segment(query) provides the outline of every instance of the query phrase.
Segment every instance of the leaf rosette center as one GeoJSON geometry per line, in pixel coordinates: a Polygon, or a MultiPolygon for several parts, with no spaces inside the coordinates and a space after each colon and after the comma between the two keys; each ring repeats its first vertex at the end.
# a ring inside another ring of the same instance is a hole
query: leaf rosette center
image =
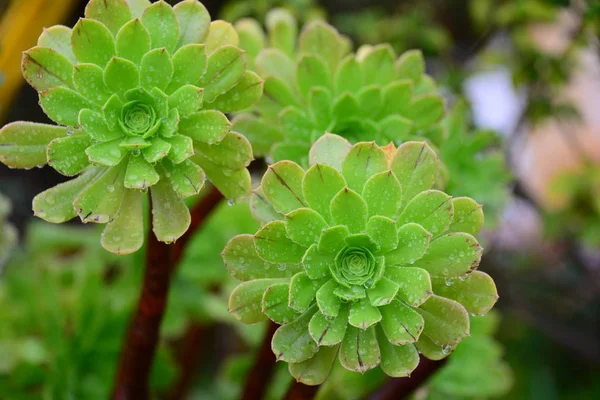
{"type": "Polygon", "coordinates": [[[137,100],[135,100],[125,104],[122,109],[119,124],[125,133],[130,136],[140,136],[143,138],[147,138],[156,133],[161,123],[160,118],[157,118],[157,114],[154,107],[137,100]]]}
{"type": "Polygon", "coordinates": [[[378,279],[377,278],[379,268],[378,263],[371,251],[366,248],[358,247],[346,246],[339,251],[335,258],[335,263],[330,265],[330,270],[332,275],[338,283],[349,288],[363,285],[369,287],[373,285],[378,279]]]}

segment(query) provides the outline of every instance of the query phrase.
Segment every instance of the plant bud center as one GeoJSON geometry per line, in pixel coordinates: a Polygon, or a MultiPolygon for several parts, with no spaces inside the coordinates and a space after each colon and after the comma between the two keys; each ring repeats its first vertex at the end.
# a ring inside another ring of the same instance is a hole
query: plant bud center
{"type": "Polygon", "coordinates": [[[334,264],[329,267],[333,276],[340,284],[349,287],[360,285],[370,286],[376,278],[377,262],[374,256],[367,248],[345,246],[337,255],[334,264]]]}
{"type": "Polygon", "coordinates": [[[150,106],[139,101],[133,101],[126,104],[122,109],[120,121],[122,127],[127,134],[133,136],[143,136],[151,130],[155,130],[157,123],[156,113],[153,107],[150,106]]]}

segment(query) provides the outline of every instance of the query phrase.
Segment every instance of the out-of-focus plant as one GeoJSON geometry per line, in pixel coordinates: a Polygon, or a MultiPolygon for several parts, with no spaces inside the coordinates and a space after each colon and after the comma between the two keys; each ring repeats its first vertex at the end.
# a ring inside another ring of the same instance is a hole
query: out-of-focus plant
{"type": "Polygon", "coordinates": [[[252,18],[263,21],[270,10],[279,7],[284,8],[292,14],[299,20],[303,22],[319,19],[324,19],[325,15],[325,11],[318,5],[318,1],[311,0],[230,0],[223,6],[220,14],[221,18],[227,21],[236,21],[243,18],[252,18]]]}
{"type": "Polygon", "coordinates": [[[232,26],[224,21],[210,22],[210,16],[202,4],[194,0],[186,0],[173,7],[162,1],[151,4],[148,0],[91,0],[86,8],[86,18],[80,19],[72,30],[63,26],[50,27],[40,37],[37,46],[24,53],[22,67],[24,77],[38,92],[43,110],[58,126],[16,121],[0,130],[0,161],[11,167],[26,168],[48,164],[62,174],[76,178],[39,194],[32,203],[35,214],[49,222],[60,223],[79,216],[83,222],[107,223],[101,242],[108,251],[121,254],[135,252],[144,242],[143,209],[144,194],[151,189],[153,229],[158,240],[169,243],[175,241],[188,229],[191,217],[183,199],[198,194],[204,183],[205,173],[225,196],[236,199],[245,195],[250,189],[250,179],[246,167],[252,158],[251,146],[243,136],[231,131],[231,124],[223,113],[243,109],[253,104],[262,94],[262,80],[255,73],[247,71],[244,53],[238,46],[238,37],[232,26]]]}
{"type": "Polygon", "coordinates": [[[319,139],[310,150],[310,168],[306,171],[294,162],[282,161],[270,166],[252,200],[254,215],[265,224],[255,235],[241,235],[233,238],[222,253],[226,266],[233,276],[243,281],[230,295],[230,310],[244,323],[254,323],[269,319],[281,325],[273,337],[272,348],[278,359],[289,363],[290,372],[297,380],[310,385],[320,384],[326,379],[336,357],[347,370],[365,372],[380,365],[386,374],[397,377],[408,376],[419,364],[419,353],[435,361],[446,357],[469,333],[469,314],[485,314],[498,298],[493,280],[486,273],[475,271],[483,251],[474,237],[484,222],[480,205],[468,198],[454,198],[431,188],[438,176],[439,162],[433,150],[425,142],[406,142],[396,150],[392,144],[381,149],[375,142],[352,144],[339,136],[328,134],[319,139]]]}
{"type": "Polygon", "coordinates": [[[444,139],[444,132],[439,123],[444,114],[444,102],[436,92],[435,82],[424,73],[424,59],[419,51],[406,52],[398,58],[390,45],[364,46],[351,55],[351,42],[334,28],[324,22],[313,22],[305,26],[298,36],[298,26],[293,16],[279,8],[268,13],[266,23],[268,34],[264,33],[259,23],[251,19],[240,20],[235,25],[240,37],[240,45],[246,50],[252,66],[265,81],[265,93],[253,113],[240,114],[234,121],[234,128],[248,137],[252,143],[255,155],[266,156],[271,161],[292,160],[306,166],[308,162],[307,156],[310,145],[327,131],[340,135],[353,142],[373,140],[381,145],[426,137],[437,145],[444,139]]]}
{"type": "MultiPolygon", "coordinates": [[[[0,284],[0,318],[3,322],[0,327],[0,398],[30,400],[43,398],[60,399],[78,398],[85,399],[109,398],[110,384],[114,377],[123,335],[127,327],[130,313],[135,303],[141,276],[133,258],[113,256],[102,249],[97,240],[97,231],[73,227],[36,223],[29,226],[23,251],[15,255],[6,266],[0,284]]],[[[165,349],[161,348],[157,356],[152,382],[153,390],[166,389],[174,376],[174,365],[165,349]]]]}
{"type": "Polygon", "coordinates": [[[4,263],[8,258],[10,252],[17,242],[17,233],[15,228],[7,222],[7,218],[11,211],[11,205],[9,199],[5,197],[0,193],[0,271],[4,263]]]}

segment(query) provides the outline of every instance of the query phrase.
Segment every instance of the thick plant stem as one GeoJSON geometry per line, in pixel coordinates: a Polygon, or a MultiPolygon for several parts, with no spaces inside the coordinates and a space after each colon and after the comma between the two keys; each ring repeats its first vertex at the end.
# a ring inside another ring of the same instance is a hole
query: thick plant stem
{"type": "Polygon", "coordinates": [[[319,390],[320,386],[311,386],[305,385],[299,382],[293,382],[288,389],[284,399],[287,400],[312,400],[315,396],[319,390]]]}
{"type": "Polygon", "coordinates": [[[157,240],[152,230],[152,218],[150,218],[150,226],[146,251],[146,264],[144,275],[142,291],[135,314],[123,346],[113,393],[113,398],[117,400],[144,400],[149,398],[149,387],[148,382],[154,356],[159,338],[160,326],[167,302],[173,257],[173,246],[161,242],[157,240]]]}
{"type": "Polygon", "coordinates": [[[272,337],[279,326],[269,320],[265,336],[256,356],[254,363],[246,379],[242,396],[241,397],[242,400],[260,400],[264,395],[272,377],[276,361],[276,358],[271,348],[272,337]]]}
{"type": "Polygon", "coordinates": [[[421,356],[418,367],[414,370],[409,378],[392,378],[387,382],[378,390],[366,398],[369,400],[398,400],[406,398],[418,388],[422,386],[427,380],[445,364],[446,359],[437,361],[433,361],[421,356]]]}

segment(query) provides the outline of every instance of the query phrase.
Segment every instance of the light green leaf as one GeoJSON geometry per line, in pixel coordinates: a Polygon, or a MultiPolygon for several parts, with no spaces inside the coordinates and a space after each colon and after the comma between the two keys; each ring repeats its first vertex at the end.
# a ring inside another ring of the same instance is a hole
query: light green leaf
{"type": "Polygon", "coordinates": [[[253,105],[261,98],[263,91],[263,81],[258,75],[251,71],[245,71],[240,81],[230,90],[215,99],[210,105],[211,108],[217,109],[225,113],[243,110],[253,105]]]}
{"type": "Polygon", "coordinates": [[[398,223],[401,225],[408,223],[417,223],[435,236],[447,230],[453,219],[454,213],[452,198],[443,192],[435,190],[428,190],[417,195],[409,202],[401,213],[398,218],[398,223]]]}
{"type": "Polygon", "coordinates": [[[363,232],[366,228],[368,211],[367,213],[367,206],[363,199],[354,191],[345,187],[332,199],[330,209],[333,220],[336,224],[347,226],[351,233],[356,233],[363,232]]]}
{"type": "Polygon", "coordinates": [[[205,143],[211,144],[220,142],[231,129],[231,124],[224,114],[215,110],[205,110],[193,114],[181,120],[179,126],[179,133],[190,137],[194,140],[205,143]]]}
{"type": "Polygon", "coordinates": [[[380,115],[385,116],[395,115],[409,122],[407,123],[412,128],[413,124],[411,120],[407,118],[398,116],[397,114],[402,113],[411,106],[411,100],[413,96],[414,88],[413,84],[409,81],[404,80],[402,81],[395,81],[385,86],[383,93],[383,106],[380,111],[380,115]]]}
{"type": "Polygon", "coordinates": [[[399,285],[398,297],[411,306],[417,307],[426,301],[432,294],[432,284],[428,272],[423,269],[414,267],[404,267],[386,266],[385,276],[395,282],[399,285]]]}
{"type": "Polygon", "coordinates": [[[248,114],[242,114],[233,118],[233,123],[232,130],[241,133],[249,140],[252,145],[255,157],[261,157],[268,153],[273,143],[281,142],[283,135],[281,131],[275,126],[269,124],[261,118],[260,119],[248,114]]]}
{"type": "Polygon", "coordinates": [[[262,224],[265,224],[272,221],[277,220],[283,220],[284,218],[282,214],[275,210],[271,203],[267,200],[265,195],[260,186],[253,191],[250,197],[250,210],[253,217],[262,224]]]}
{"type": "Polygon", "coordinates": [[[310,90],[308,98],[308,108],[314,125],[314,129],[320,134],[326,133],[326,131],[329,127],[333,118],[331,104],[332,106],[332,98],[329,90],[321,87],[316,87],[310,90]]]}
{"type": "Polygon", "coordinates": [[[317,163],[307,170],[302,183],[302,191],[307,204],[314,210],[318,212],[327,222],[331,223],[332,221],[330,210],[331,201],[339,191],[345,187],[346,183],[341,173],[331,166],[317,163]]]}
{"type": "Polygon", "coordinates": [[[270,76],[275,77],[279,79],[289,86],[293,85],[295,81],[296,67],[296,63],[282,51],[272,48],[268,48],[260,51],[255,60],[256,70],[261,77],[266,78],[270,76]]]}
{"type": "Polygon", "coordinates": [[[38,40],[37,45],[55,50],[64,56],[73,63],[77,62],[72,50],[70,41],[71,39],[72,30],[66,26],[60,25],[56,25],[49,28],[44,29],[38,40]]]}
{"type": "Polygon", "coordinates": [[[428,271],[432,276],[457,277],[463,275],[476,268],[479,264],[483,250],[473,236],[465,233],[450,233],[433,240],[430,245],[428,251],[417,263],[418,266],[428,271]]]}
{"type": "Polygon", "coordinates": [[[167,93],[172,93],[184,85],[196,85],[198,81],[206,70],[207,66],[207,59],[205,47],[203,44],[189,44],[177,50],[172,59],[174,71],[173,76],[166,90],[167,93]]]}
{"type": "Polygon", "coordinates": [[[354,56],[350,55],[344,59],[337,69],[334,77],[335,83],[335,89],[337,94],[347,91],[354,94],[358,92],[364,85],[363,79],[363,72],[361,66],[354,56]]]}
{"type": "MultiPolygon", "coordinates": [[[[289,85],[280,78],[273,76],[267,76],[264,80],[264,93],[266,98],[261,99],[264,101],[269,100],[273,102],[278,111],[282,108],[288,106],[298,106],[297,95],[295,95],[289,85]]],[[[307,135],[299,135],[294,132],[293,137],[305,138],[307,135]]],[[[299,112],[296,108],[294,112],[299,112]]]]}
{"type": "Polygon", "coordinates": [[[126,189],[118,212],[112,221],[108,223],[102,234],[101,239],[102,246],[107,250],[113,253],[121,255],[134,253],[142,247],[144,240],[144,222],[143,213],[144,209],[143,204],[144,195],[142,192],[126,189]]]}
{"type": "Polygon", "coordinates": [[[81,63],[74,66],[73,80],[75,88],[81,95],[98,105],[103,106],[111,98],[112,94],[105,84],[103,74],[103,69],[94,64],[85,64],[81,63]]]}
{"type": "MultiPolygon", "coordinates": [[[[334,292],[339,286],[335,279],[331,279],[320,287],[315,296],[318,307],[321,313],[327,318],[334,318],[340,316],[340,307],[342,307],[342,302],[338,296],[334,292]]],[[[342,314],[346,311],[344,319],[345,324],[347,320],[347,308],[344,308],[342,314]]]]}
{"type": "Polygon", "coordinates": [[[150,163],[153,164],[161,160],[166,157],[169,152],[171,148],[171,144],[163,140],[159,137],[150,138],[151,146],[146,148],[142,150],[142,154],[145,160],[150,163]]]}
{"type": "Polygon", "coordinates": [[[53,87],[59,86],[73,88],[73,83],[72,79],[73,73],[73,66],[70,60],[55,50],[48,48],[36,46],[23,53],[21,68],[24,77],[27,82],[38,91],[43,91],[53,87]]]}
{"type": "Polygon", "coordinates": [[[104,81],[107,87],[112,91],[122,96],[129,90],[139,86],[139,72],[135,64],[132,62],[123,58],[113,57],[104,70],[104,81]]]}
{"type": "Polygon", "coordinates": [[[381,368],[386,374],[394,378],[409,377],[411,372],[415,370],[419,363],[419,355],[415,346],[411,344],[397,346],[387,341],[382,329],[377,329],[377,334],[381,355],[381,368]]]}
{"type": "Polygon", "coordinates": [[[102,114],[98,112],[88,109],[82,109],[79,115],[79,124],[83,131],[92,138],[93,141],[104,142],[114,140],[124,136],[121,132],[114,130],[110,130],[107,125],[102,114]]]}
{"type": "Polygon", "coordinates": [[[315,211],[309,208],[299,208],[285,215],[287,233],[291,240],[305,247],[309,247],[317,242],[323,229],[327,227],[327,224],[323,218],[315,211]]]}
{"type": "Polygon", "coordinates": [[[415,344],[418,350],[422,355],[431,360],[439,360],[443,359],[449,355],[452,351],[453,347],[449,345],[443,346],[438,345],[433,342],[428,336],[423,334],[419,338],[418,342],[415,344]]]}
{"type": "Polygon", "coordinates": [[[423,333],[434,343],[441,346],[456,345],[465,337],[469,335],[469,328],[470,324],[467,312],[460,304],[455,301],[434,295],[417,310],[423,317],[425,321],[425,327],[423,333]]]}
{"type": "Polygon", "coordinates": [[[240,321],[247,324],[252,324],[264,321],[268,317],[262,313],[262,301],[264,292],[272,285],[284,282],[282,279],[256,279],[238,285],[232,292],[229,299],[229,313],[233,314],[240,321]]]}
{"type": "Polygon", "coordinates": [[[322,59],[315,55],[304,54],[298,62],[296,73],[296,82],[301,95],[307,100],[311,89],[319,87],[332,90],[332,80],[330,72],[322,59]]]}
{"type": "Polygon", "coordinates": [[[412,308],[397,300],[380,308],[382,319],[380,325],[386,336],[389,342],[397,346],[403,345],[416,342],[423,330],[425,323],[423,317],[412,308]]]}
{"type": "Polygon", "coordinates": [[[353,95],[349,93],[345,93],[336,99],[333,108],[333,116],[336,120],[341,121],[347,120],[359,115],[361,111],[358,102],[357,98],[353,95]]]}
{"type": "Polygon", "coordinates": [[[198,153],[190,158],[203,169],[209,179],[218,189],[222,193],[224,197],[232,201],[245,201],[251,192],[251,181],[249,171],[245,168],[234,170],[228,170],[206,158],[203,154],[198,153]]]}
{"type": "Polygon", "coordinates": [[[375,285],[367,290],[367,295],[369,299],[372,306],[377,307],[388,304],[390,304],[395,297],[398,292],[399,288],[399,284],[383,276],[375,285]]]}
{"type": "Polygon", "coordinates": [[[430,188],[437,178],[439,166],[439,161],[436,154],[426,142],[404,142],[397,150],[394,156],[391,168],[398,179],[403,190],[403,202],[406,203],[419,193],[430,188]]]}
{"type": "Polygon", "coordinates": [[[73,90],[63,87],[54,87],[39,94],[40,100],[40,105],[49,118],[59,124],[70,126],[77,126],[79,112],[84,108],[90,108],[90,102],[73,90]]]}
{"type": "Polygon", "coordinates": [[[203,96],[204,90],[192,85],[185,85],[176,90],[174,93],[169,96],[169,106],[178,110],[180,116],[185,118],[198,111],[202,108],[203,96]]]}
{"type": "Polygon", "coordinates": [[[381,216],[375,216],[370,218],[367,224],[367,234],[377,243],[379,250],[379,254],[385,254],[397,248],[398,246],[398,236],[396,222],[389,218],[381,216]]]}
{"type": "Polygon", "coordinates": [[[402,190],[398,181],[394,174],[390,171],[384,171],[369,178],[366,183],[362,192],[362,196],[368,206],[369,216],[377,215],[390,218],[394,218],[401,204],[402,194],[402,190]]]}
{"type": "Polygon", "coordinates": [[[425,128],[439,121],[443,116],[445,112],[445,108],[443,99],[436,95],[424,95],[412,100],[410,106],[401,114],[414,122],[416,128],[425,128]]]}
{"type": "Polygon", "coordinates": [[[176,15],[170,5],[163,1],[159,1],[146,8],[141,18],[143,24],[150,34],[151,40],[152,49],[165,48],[172,53],[175,49],[179,36],[179,22],[176,15]]]}
{"type": "Polygon", "coordinates": [[[408,79],[417,84],[420,80],[425,70],[425,62],[421,50],[410,50],[403,53],[396,62],[396,79],[408,79]]]}
{"type": "Polygon", "coordinates": [[[293,106],[289,106],[282,110],[278,117],[284,132],[285,132],[287,137],[291,140],[304,143],[309,142],[313,132],[316,129],[309,115],[302,110],[293,106]]]}
{"type": "Polygon", "coordinates": [[[385,255],[386,263],[388,265],[404,265],[413,264],[423,256],[427,250],[429,246],[430,239],[432,235],[421,226],[414,223],[408,223],[410,224],[401,225],[398,229],[399,244],[397,248],[385,255]]]}
{"type": "Polygon", "coordinates": [[[366,182],[374,175],[383,172],[387,170],[387,158],[385,154],[375,142],[363,142],[353,146],[351,150],[345,158],[342,165],[342,172],[349,188],[359,193],[362,192],[366,182]]]}
{"type": "Polygon", "coordinates": [[[38,166],[44,166],[47,162],[47,156],[46,147],[52,140],[63,137],[68,135],[69,129],[64,127],[30,122],[18,121],[3,126],[0,132],[0,162],[10,167],[17,168],[32,168],[38,166]]]}
{"type": "Polygon", "coordinates": [[[363,286],[356,286],[348,287],[339,285],[334,291],[334,294],[344,302],[353,302],[362,299],[366,298],[366,291],[363,286]]]}
{"type": "Polygon", "coordinates": [[[203,4],[195,0],[184,0],[175,5],[173,9],[180,24],[180,31],[179,38],[177,42],[177,47],[180,47],[189,44],[204,42],[208,33],[210,22],[210,16],[203,4]]]}
{"type": "Polygon", "coordinates": [[[300,272],[293,276],[289,288],[289,306],[299,312],[305,312],[315,299],[315,294],[322,284],[322,281],[310,279],[306,273],[307,272],[300,272]]]}
{"type": "Polygon", "coordinates": [[[401,141],[403,142],[410,138],[410,136],[413,130],[413,123],[409,120],[399,115],[391,115],[379,121],[379,127],[382,137],[383,138],[390,141],[401,141]]]}
{"type": "Polygon", "coordinates": [[[319,253],[335,256],[346,244],[346,239],[350,234],[348,227],[344,225],[340,225],[324,229],[319,240],[318,245],[318,249],[319,253]]]}
{"type": "Polygon", "coordinates": [[[380,362],[380,351],[375,333],[375,327],[364,330],[352,327],[348,327],[346,334],[342,343],[339,355],[339,360],[343,367],[349,370],[363,373],[376,367],[380,362]]]}
{"type": "Polygon", "coordinates": [[[71,43],[73,52],[75,56],[80,63],[91,63],[97,65],[103,69],[115,54],[115,42],[112,34],[107,27],[97,21],[89,19],[80,19],[74,27],[71,36],[71,43]]]}
{"type": "Polygon", "coordinates": [[[155,88],[165,90],[172,78],[174,73],[174,67],[169,52],[163,47],[161,48],[156,48],[143,56],[140,66],[140,84],[148,90],[155,88]]]}
{"type": "Polygon", "coordinates": [[[262,49],[264,49],[266,45],[266,36],[260,23],[252,18],[241,18],[234,23],[234,27],[238,33],[239,39],[239,47],[246,51],[249,70],[256,70],[254,67],[254,60],[262,49]]]}
{"type": "Polygon", "coordinates": [[[298,363],[306,360],[310,358],[317,352],[318,348],[316,343],[310,335],[308,326],[311,319],[316,310],[315,306],[304,313],[294,321],[278,328],[273,337],[272,342],[272,349],[277,359],[292,363],[298,363]]]}
{"type": "Polygon", "coordinates": [[[364,57],[361,61],[362,68],[364,72],[365,85],[376,84],[385,84],[395,79],[395,55],[392,47],[388,44],[382,44],[374,47],[372,51],[364,57]]]}
{"type": "Polygon", "coordinates": [[[382,317],[380,312],[377,307],[374,307],[368,299],[365,298],[358,301],[351,302],[348,320],[349,324],[360,329],[364,330],[379,322],[382,317]]]}
{"type": "Polygon", "coordinates": [[[139,18],[135,18],[124,25],[119,31],[116,37],[116,52],[118,56],[129,60],[139,65],[143,57],[151,48],[151,42],[150,35],[148,31],[141,22],[139,18]]]}
{"type": "Polygon", "coordinates": [[[206,40],[206,49],[208,54],[212,54],[215,50],[228,45],[237,47],[239,44],[239,38],[237,33],[231,23],[221,20],[210,22],[208,33],[206,40]]]}
{"type": "Polygon", "coordinates": [[[339,35],[335,28],[322,21],[315,21],[305,26],[299,38],[299,48],[302,53],[314,55],[318,55],[323,58],[329,70],[333,72],[341,59],[344,55],[345,49],[341,44],[339,35]]]}
{"type": "Polygon", "coordinates": [[[200,142],[195,142],[195,151],[207,158],[217,165],[233,170],[247,167],[253,159],[251,145],[245,137],[235,132],[228,132],[219,143],[211,144],[207,144],[200,142]]]}
{"type": "Polygon", "coordinates": [[[255,234],[255,239],[256,249],[260,257],[267,261],[275,263],[300,263],[306,250],[300,246],[291,241],[287,235],[284,221],[273,221],[266,225],[255,234]]]}
{"type": "Polygon", "coordinates": [[[329,265],[335,261],[332,255],[325,255],[318,252],[316,244],[312,244],[306,252],[303,258],[302,263],[304,269],[308,276],[312,279],[319,279],[325,277],[329,275],[329,265]]]}
{"type": "Polygon", "coordinates": [[[125,0],[128,4],[130,9],[133,16],[134,17],[140,17],[143,13],[145,9],[151,5],[151,4],[150,0],[125,0]]]}
{"type": "Polygon", "coordinates": [[[383,107],[383,98],[382,91],[380,85],[373,85],[365,87],[358,92],[357,97],[361,110],[361,114],[367,116],[378,115],[381,111],[383,107]]]}
{"type": "Polygon", "coordinates": [[[265,24],[269,33],[270,47],[281,50],[289,56],[292,57],[296,46],[296,40],[298,32],[297,22],[293,15],[288,10],[281,8],[275,8],[266,13],[265,24]]]}
{"type": "Polygon", "coordinates": [[[310,150],[309,159],[311,166],[318,163],[330,165],[341,172],[343,160],[350,151],[352,146],[347,140],[337,135],[327,133],[320,137],[312,146],[310,150]]]}
{"type": "Polygon", "coordinates": [[[348,323],[348,306],[344,305],[337,316],[333,318],[327,318],[320,312],[315,313],[309,324],[309,330],[312,337],[318,346],[333,346],[341,343],[344,337],[348,323]]]}
{"type": "Polygon", "coordinates": [[[201,78],[197,85],[205,89],[205,101],[212,102],[219,96],[226,92],[235,86],[244,75],[246,64],[245,58],[242,50],[233,46],[228,45],[220,47],[211,54],[208,59],[208,66],[206,72],[201,78]]]}
{"type": "Polygon", "coordinates": [[[452,200],[454,211],[454,217],[452,223],[448,228],[448,232],[465,232],[475,236],[480,231],[484,221],[483,206],[479,204],[472,199],[467,197],[461,197],[457,198],[453,198],[452,200]]]}
{"type": "Polygon", "coordinates": [[[163,163],[164,168],[168,171],[171,184],[176,193],[182,198],[190,197],[199,194],[204,185],[205,179],[204,171],[196,164],[190,160],[187,159],[178,164],[174,164],[166,160],[163,163]]]}
{"type": "Polygon", "coordinates": [[[297,381],[306,385],[321,385],[328,377],[338,352],[339,346],[334,346],[332,347],[320,347],[315,355],[309,359],[299,363],[290,363],[288,367],[290,373],[297,381]]]}
{"type": "Polygon", "coordinates": [[[267,198],[278,211],[285,214],[299,208],[307,207],[303,196],[302,185],[305,173],[303,169],[298,165],[292,162],[286,161],[282,161],[270,166],[262,179],[261,186],[267,198]]]}
{"type": "Polygon", "coordinates": [[[89,136],[85,135],[72,135],[55,139],[47,145],[47,156],[48,164],[60,173],[66,176],[73,176],[78,174],[89,165],[89,161],[85,153],[85,149],[92,144],[89,136]]]}
{"type": "Polygon", "coordinates": [[[289,283],[279,283],[268,287],[263,296],[261,305],[263,313],[276,323],[282,325],[290,323],[300,315],[300,313],[288,306],[289,298],[289,283]]]}
{"type": "Polygon", "coordinates": [[[173,189],[166,177],[162,176],[157,183],[150,188],[152,200],[152,208],[153,230],[158,240],[167,243],[172,243],[184,234],[187,230],[191,221],[189,210],[183,201],[173,189]]]}
{"type": "Polygon", "coordinates": [[[442,278],[433,278],[433,290],[437,295],[454,300],[461,304],[469,313],[477,315],[484,315],[491,309],[498,299],[497,289],[493,280],[490,276],[483,272],[479,271],[474,271],[465,278],[449,280],[442,278]]]}
{"type": "MultiPolygon", "coordinates": [[[[129,159],[124,183],[125,187],[131,189],[144,190],[156,184],[160,178],[154,167],[143,158],[145,157],[139,156],[131,156],[129,159]]],[[[168,206],[164,208],[168,208],[168,206]]]]}
{"type": "Polygon", "coordinates": [[[163,139],[171,145],[170,151],[167,156],[173,163],[178,164],[182,162],[190,157],[194,154],[193,145],[193,140],[189,137],[181,135],[175,135],[169,138],[165,138],[163,139]]]}
{"type": "MultiPolygon", "coordinates": [[[[73,202],[73,206],[76,210],[82,222],[107,223],[114,218],[122,204],[125,190],[123,184],[123,180],[126,169],[124,165],[114,167],[105,169],[84,189],[77,196],[73,202]]],[[[143,241],[143,234],[140,235],[143,241]]]]}
{"type": "Polygon", "coordinates": [[[131,12],[126,0],[90,0],[85,9],[85,16],[90,19],[97,20],[106,26],[112,33],[116,35],[120,28],[131,19],[131,12]]]}
{"type": "Polygon", "coordinates": [[[107,166],[114,166],[120,163],[128,153],[127,149],[121,146],[123,140],[119,138],[111,141],[98,143],[90,146],[85,149],[85,153],[92,164],[107,166]]]}

